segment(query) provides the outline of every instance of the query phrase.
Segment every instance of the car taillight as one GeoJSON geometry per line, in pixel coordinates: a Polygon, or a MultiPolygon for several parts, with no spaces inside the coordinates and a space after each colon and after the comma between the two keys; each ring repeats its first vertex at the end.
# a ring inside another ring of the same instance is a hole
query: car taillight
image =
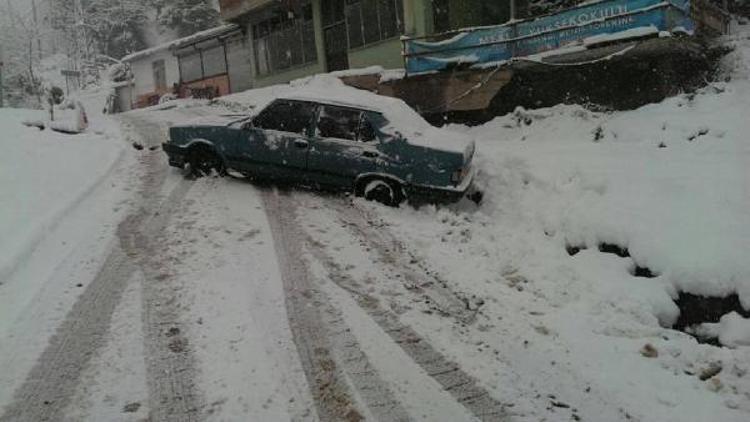
{"type": "Polygon", "coordinates": [[[468,167],[465,167],[453,173],[451,179],[452,182],[457,184],[461,182],[466,176],[468,171],[468,167]]]}

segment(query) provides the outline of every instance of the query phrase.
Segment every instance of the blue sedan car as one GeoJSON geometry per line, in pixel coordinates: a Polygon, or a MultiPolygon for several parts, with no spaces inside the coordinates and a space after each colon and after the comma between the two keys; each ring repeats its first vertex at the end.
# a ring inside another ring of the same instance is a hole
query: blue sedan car
{"type": "Polygon", "coordinates": [[[402,101],[359,91],[354,100],[300,95],[277,98],[255,115],[239,120],[175,126],[170,128],[169,139],[163,146],[171,165],[182,168],[188,165],[194,173],[203,174],[213,170],[223,174],[230,170],[250,176],[352,191],[357,195],[395,207],[407,200],[456,201],[462,198],[470,188],[474,174],[472,163],[475,143],[457,134],[438,129],[430,125],[402,101]]]}

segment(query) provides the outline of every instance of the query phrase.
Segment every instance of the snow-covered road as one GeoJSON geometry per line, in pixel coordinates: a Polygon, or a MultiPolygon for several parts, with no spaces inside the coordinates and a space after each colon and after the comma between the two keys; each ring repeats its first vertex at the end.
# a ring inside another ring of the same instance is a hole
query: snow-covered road
{"type": "MultiPolygon", "coordinates": [[[[156,420],[442,420],[504,420],[506,413],[501,402],[400,320],[397,311],[380,304],[339,268],[341,251],[327,249],[316,243],[316,228],[307,217],[309,210],[345,231],[349,223],[360,242],[359,253],[376,248],[379,260],[388,261],[389,276],[403,279],[414,297],[432,298],[443,318],[452,323],[470,323],[473,317],[461,299],[437,284],[420,288],[415,265],[403,264],[402,250],[390,250],[389,237],[368,223],[366,217],[346,198],[283,190],[232,179],[189,179],[167,166],[161,150],[150,150],[163,141],[167,125],[215,111],[199,107],[131,113],[121,117],[124,142],[144,144],[143,151],[127,150],[117,166],[73,211],[84,214],[116,188],[118,201],[111,212],[96,212],[110,230],[89,246],[86,232],[40,286],[29,304],[8,317],[8,332],[2,343],[1,420],[136,420],[146,417],[156,420]],[[75,291],[60,293],[60,284],[71,277],[75,291]],[[85,271],[76,267],[79,262],[91,263],[85,271]],[[58,270],[73,267],[69,275],[58,270]]],[[[76,240],[66,232],[49,234],[30,260],[48,244],[76,240]]],[[[15,275],[6,283],[11,287],[21,282],[15,275]]],[[[64,219],[60,226],[76,223],[64,219]]]]}
{"type": "Polygon", "coordinates": [[[749,148],[750,37],[738,36],[726,41],[738,48],[727,59],[727,81],[628,112],[600,113],[569,105],[529,111],[521,109],[479,127],[450,126],[477,139],[478,183],[487,193],[481,208],[468,201],[456,205],[388,208],[346,196],[266,185],[228,177],[191,180],[168,165],[160,145],[170,125],[226,112],[244,112],[303,85],[319,83],[326,89],[341,89],[323,76],[240,94],[215,103],[180,101],[111,118],[99,116],[87,135],[72,138],[39,136],[0,118],[23,141],[11,144],[0,168],[1,183],[0,266],[0,421],[184,421],[475,420],[746,421],[750,412],[750,319],[737,314],[750,312],[750,231],[749,148]],[[701,294],[727,308],[717,314],[687,305],[701,294]],[[682,313],[698,318],[695,331],[674,329],[682,313]]]}

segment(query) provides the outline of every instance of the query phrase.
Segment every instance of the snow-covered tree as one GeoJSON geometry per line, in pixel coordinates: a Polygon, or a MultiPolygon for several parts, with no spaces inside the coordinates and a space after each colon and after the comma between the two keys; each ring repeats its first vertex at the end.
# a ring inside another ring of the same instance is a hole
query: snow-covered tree
{"type": "Polygon", "coordinates": [[[36,106],[40,104],[43,90],[41,81],[36,71],[39,61],[39,56],[36,50],[37,29],[30,18],[14,9],[7,3],[0,20],[0,53],[2,53],[3,69],[3,86],[4,98],[11,106],[36,106]]]}
{"type": "Polygon", "coordinates": [[[95,44],[97,53],[110,57],[119,58],[130,53],[147,47],[140,27],[148,20],[148,7],[144,0],[88,0],[84,10],[84,16],[87,24],[92,31],[91,35],[95,44]]]}
{"type": "Polygon", "coordinates": [[[178,35],[182,37],[191,35],[196,32],[216,26],[219,22],[219,13],[215,8],[212,0],[158,0],[157,6],[159,23],[166,27],[176,30],[178,35]]]}

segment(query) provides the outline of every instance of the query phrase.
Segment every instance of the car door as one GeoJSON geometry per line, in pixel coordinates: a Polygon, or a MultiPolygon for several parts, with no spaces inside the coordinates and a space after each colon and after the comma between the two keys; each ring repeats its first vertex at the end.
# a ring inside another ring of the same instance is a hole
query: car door
{"type": "Polygon", "coordinates": [[[358,175],[377,171],[381,154],[378,150],[379,141],[367,119],[365,112],[352,108],[329,105],[321,105],[319,109],[309,154],[308,159],[308,173],[320,183],[344,187],[350,187],[358,175]]]}
{"type": "Polygon", "coordinates": [[[246,126],[238,142],[236,151],[238,166],[242,170],[267,176],[292,177],[302,177],[306,169],[310,144],[309,136],[317,105],[308,102],[287,100],[277,100],[267,107],[246,126]]]}

